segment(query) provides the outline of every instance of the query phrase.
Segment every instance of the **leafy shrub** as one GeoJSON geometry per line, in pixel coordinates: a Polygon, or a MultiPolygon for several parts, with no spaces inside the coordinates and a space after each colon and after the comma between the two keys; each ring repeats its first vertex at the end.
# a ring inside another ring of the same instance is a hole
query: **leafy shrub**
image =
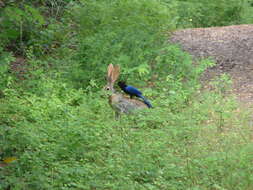
{"type": "Polygon", "coordinates": [[[65,37],[70,33],[65,29],[69,27],[64,24],[58,24],[57,20],[60,15],[62,16],[65,10],[65,7],[67,3],[62,1],[62,3],[55,1],[46,2],[46,1],[40,3],[35,1],[27,2],[25,4],[18,2],[13,1],[11,2],[5,2],[5,5],[2,9],[0,6],[0,16],[1,20],[0,25],[1,29],[0,40],[0,45],[7,48],[17,54],[25,55],[27,50],[32,49],[35,56],[40,56],[46,53],[50,53],[62,42],[69,38],[65,37]],[[52,15],[48,18],[44,15],[52,15]],[[45,4],[45,6],[41,5],[45,4]],[[54,19],[53,14],[55,17],[54,19]]]}
{"type": "Polygon", "coordinates": [[[243,6],[244,4],[244,10],[240,13],[241,15],[241,22],[239,23],[248,24],[252,24],[253,22],[253,17],[251,13],[253,9],[253,1],[249,0],[250,1],[244,1],[243,6]]]}
{"type": "Polygon", "coordinates": [[[13,61],[13,58],[11,54],[6,52],[0,47],[0,79],[1,77],[0,84],[0,98],[3,94],[3,91],[10,85],[13,80],[11,75],[10,68],[10,62],[13,61]]]}
{"type": "Polygon", "coordinates": [[[128,78],[131,72],[131,79],[137,78],[141,75],[147,76],[151,69],[150,65],[153,60],[155,54],[165,38],[163,36],[165,31],[173,27],[174,24],[172,19],[173,13],[168,7],[154,0],[155,1],[140,0],[142,1],[109,1],[101,1],[97,2],[91,1],[86,1],[82,7],[73,8],[73,16],[78,24],[79,36],[79,45],[75,60],[77,60],[71,75],[76,82],[84,86],[88,84],[91,79],[96,81],[98,83],[104,79],[104,72],[108,64],[112,63],[121,65],[125,69],[121,72],[123,77],[128,78]]]}
{"type": "Polygon", "coordinates": [[[242,23],[242,19],[241,15],[244,11],[246,7],[243,0],[216,0],[211,2],[206,0],[197,1],[193,0],[187,1],[189,0],[182,0],[178,2],[179,26],[181,25],[184,27],[200,27],[221,26],[242,23]]]}
{"type": "Polygon", "coordinates": [[[43,17],[38,10],[28,5],[24,5],[24,8],[22,9],[17,6],[13,5],[4,8],[3,12],[1,14],[2,18],[2,22],[0,24],[0,28],[1,26],[2,30],[0,38],[3,43],[6,43],[1,45],[6,45],[4,44],[8,43],[16,41],[15,45],[18,45],[18,47],[13,47],[17,49],[19,48],[23,48],[23,47],[27,41],[34,37],[45,22],[44,18],[43,17]]]}

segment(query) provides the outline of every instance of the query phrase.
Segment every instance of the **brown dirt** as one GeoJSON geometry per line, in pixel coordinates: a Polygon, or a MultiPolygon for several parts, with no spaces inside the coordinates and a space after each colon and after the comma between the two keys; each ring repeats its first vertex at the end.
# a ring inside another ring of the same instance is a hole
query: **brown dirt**
{"type": "Polygon", "coordinates": [[[180,30],[174,32],[171,37],[170,42],[180,44],[184,50],[189,52],[191,54],[196,58],[206,58],[211,57],[215,60],[217,64],[212,68],[208,69],[204,76],[204,79],[209,79],[222,73],[228,73],[232,77],[233,85],[233,89],[236,94],[241,102],[244,103],[253,105],[253,25],[234,25],[234,26],[203,28],[188,29],[180,30]]]}
{"type": "Polygon", "coordinates": [[[10,67],[11,65],[11,71],[17,75],[18,79],[22,80],[24,79],[24,75],[26,72],[26,62],[25,58],[21,57],[16,57],[15,61],[11,62],[10,67]]]}

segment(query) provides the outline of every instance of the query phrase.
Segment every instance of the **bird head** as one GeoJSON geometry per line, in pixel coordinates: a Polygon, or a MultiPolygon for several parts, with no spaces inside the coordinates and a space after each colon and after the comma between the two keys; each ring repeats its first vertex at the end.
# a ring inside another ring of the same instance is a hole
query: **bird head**
{"type": "Polygon", "coordinates": [[[119,87],[122,88],[126,87],[127,86],[125,82],[126,81],[119,81],[118,84],[119,87]]]}

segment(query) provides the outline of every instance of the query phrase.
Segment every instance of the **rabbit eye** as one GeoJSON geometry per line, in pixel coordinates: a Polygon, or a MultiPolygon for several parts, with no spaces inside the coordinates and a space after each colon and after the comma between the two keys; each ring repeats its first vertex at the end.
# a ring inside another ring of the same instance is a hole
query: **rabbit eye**
{"type": "Polygon", "coordinates": [[[107,91],[111,89],[109,88],[108,86],[106,89],[107,91]]]}

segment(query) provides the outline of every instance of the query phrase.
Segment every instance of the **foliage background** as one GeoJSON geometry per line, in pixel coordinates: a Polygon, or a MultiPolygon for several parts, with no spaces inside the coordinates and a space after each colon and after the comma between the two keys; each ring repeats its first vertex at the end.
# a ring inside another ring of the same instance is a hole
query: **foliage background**
{"type": "Polygon", "coordinates": [[[225,75],[212,82],[213,91],[202,91],[199,79],[207,67],[215,65],[207,59],[193,65],[191,56],[181,50],[178,46],[167,43],[170,32],[179,28],[219,26],[252,23],[252,2],[240,0],[215,0],[211,1],[201,0],[96,0],[52,0],[21,1],[10,0],[0,2],[0,149],[0,160],[12,157],[18,158],[4,167],[0,167],[0,189],[135,189],[252,189],[252,156],[251,129],[248,123],[249,115],[245,110],[240,110],[233,96],[229,95],[231,80],[225,75]],[[150,110],[145,110],[135,115],[125,116],[119,121],[113,120],[114,116],[101,89],[105,82],[104,78],[107,64],[120,64],[122,69],[121,78],[138,87],[151,101],[155,108],[150,110]],[[25,59],[25,64],[18,63],[16,58],[25,59]]]}

